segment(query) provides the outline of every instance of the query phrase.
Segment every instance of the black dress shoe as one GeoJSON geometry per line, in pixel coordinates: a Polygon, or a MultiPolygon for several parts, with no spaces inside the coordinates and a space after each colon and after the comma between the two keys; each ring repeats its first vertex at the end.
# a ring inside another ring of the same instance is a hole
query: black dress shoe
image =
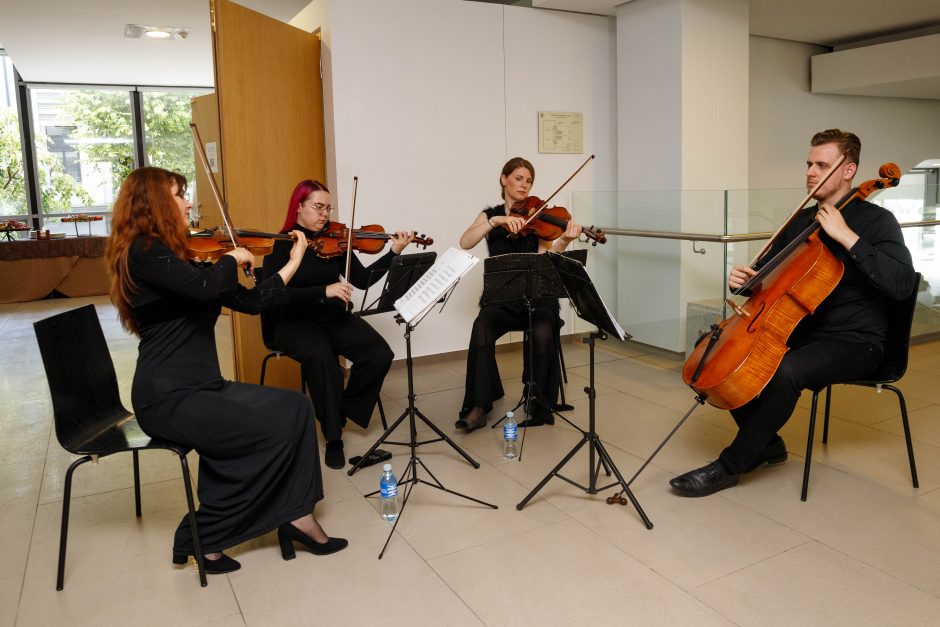
{"type": "Polygon", "coordinates": [[[700,497],[709,495],[737,484],[739,480],[739,475],[730,473],[716,460],[707,465],[674,478],[670,481],[670,485],[681,495],[691,497],[700,497]]]}
{"type": "MultiPolygon", "coordinates": [[[[241,566],[239,562],[221,552],[219,559],[212,560],[204,557],[203,561],[206,574],[225,574],[239,570],[241,566]]],[[[173,564],[184,565],[188,562],[189,555],[174,551],[173,556],[173,564]]]]}
{"type": "Polygon", "coordinates": [[[764,465],[769,466],[773,466],[785,463],[788,458],[788,452],[784,440],[778,437],[776,440],[766,446],[760,454],[758,458],[750,469],[753,470],[764,465]]]}
{"type": "Polygon", "coordinates": [[[283,559],[290,560],[296,557],[293,542],[298,542],[304,545],[308,551],[317,555],[326,555],[340,551],[348,546],[348,540],[341,538],[330,537],[325,543],[319,543],[301,531],[291,523],[286,523],[278,526],[278,537],[283,559]]]}
{"type": "Polygon", "coordinates": [[[345,465],[345,458],[343,450],[343,444],[342,440],[329,440],[326,444],[324,459],[324,463],[330,468],[335,469],[342,469],[345,465]]]}

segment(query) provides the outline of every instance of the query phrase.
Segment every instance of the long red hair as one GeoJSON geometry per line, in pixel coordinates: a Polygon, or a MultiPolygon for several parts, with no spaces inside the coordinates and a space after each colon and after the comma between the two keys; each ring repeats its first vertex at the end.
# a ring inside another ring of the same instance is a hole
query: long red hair
{"type": "Polygon", "coordinates": [[[159,240],[181,258],[185,260],[187,229],[171,190],[172,184],[178,185],[177,195],[182,196],[185,192],[188,183],[183,175],[156,167],[145,167],[134,170],[123,182],[112,210],[111,233],[107,242],[105,255],[107,267],[111,278],[110,297],[117,309],[122,326],[139,336],[139,330],[132,314],[131,299],[137,288],[130,273],[128,260],[130,248],[136,239],[143,237],[149,246],[154,239],[159,240]]]}
{"type": "Polygon", "coordinates": [[[297,223],[297,218],[299,207],[313,191],[323,191],[330,194],[329,189],[321,182],[313,180],[302,180],[295,188],[291,196],[285,221],[279,233],[287,233],[294,228],[297,223]]]}

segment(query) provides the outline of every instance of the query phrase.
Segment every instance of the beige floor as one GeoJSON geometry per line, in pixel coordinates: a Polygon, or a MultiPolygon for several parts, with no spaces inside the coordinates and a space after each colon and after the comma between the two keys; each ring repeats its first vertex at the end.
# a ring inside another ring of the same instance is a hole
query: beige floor
{"type": "MultiPolygon", "coordinates": [[[[831,443],[817,447],[808,503],[798,500],[809,405],[807,397],[783,432],[792,453],[788,465],[747,475],[738,487],[704,499],[684,499],[669,493],[668,478],[714,458],[733,433],[728,414],[701,407],[633,486],[655,529],[646,531],[633,508],[605,505],[604,494],[591,496],[555,478],[520,512],[514,507],[580,438],[568,425],[530,430],[521,463],[503,461],[497,429],[454,436],[482,465],[476,471],[441,442],[419,448],[420,458],[447,487],[499,505],[494,511],[422,485],[416,488],[383,560],[376,560],[389,529],[363,494],[377,488],[379,471],[372,467],[350,478],[342,471],[324,469],[326,499],[316,510],[327,531],[350,539],[350,549],[327,558],[300,553],[295,561],[282,562],[272,533],[230,551],[244,566],[232,575],[211,577],[208,588],[199,588],[194,569],[170,565],[171,534],[185,508],[178,466],[171,455],[154,452],[143,455],[143,517],[135,520],[129,455],[105,459],[76,472],[65,589],[56,593],[54,584],[64,473],[71,459],[53,437],[48,391],[30,322],[89,301],[97,305],[127,400],[137,344],[119,328],[113,309],[100,297],[0,306],[0,452],[0,625],[132,624],[499,625],[647,624],[652,625],[928,625],[940,620],[940,447],[940,343],[913,347],[910,370],[902,383],[910,408],[921,487],[912,490],[894,397],[856,388],[838,388],[834,398],[831,443]]],[[[617,354],[600,346],[597,355],[597,428],[620,469],[629,477],[693,402],[673,361],[638,351],[617,354]]],[[[459,359],[417,366],[418,407],[449,435],[462,394],[464,364],[459,359]]],[[[566,344],[574,423],[586,425],[587,352],[581,344],[566,344]]],[[[404,368],[395,368],[384,386],[385,407],[396,416],[408,400],[404,368]]],[[[502,372],[510,396],[493,411],[497,415],[516,399],[521,361],[518,352],[501,355],[502,372]]],[[[366,432],[350,428],[345,443],[350,454],[363,451],[379,434],[378,421],[366,432]]],[[[569,478],[587,481],[587,455],[579,454],[568,467],[569,478]]],[[[392,447],[399,475],[407,458],[406,448],[392,447]]]]}

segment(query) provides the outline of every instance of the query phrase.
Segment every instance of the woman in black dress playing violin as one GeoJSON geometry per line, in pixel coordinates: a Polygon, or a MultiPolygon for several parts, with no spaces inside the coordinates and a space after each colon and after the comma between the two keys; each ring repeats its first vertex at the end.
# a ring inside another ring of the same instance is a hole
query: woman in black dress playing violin
{"type": "MultiPolygon", "coordinates": [[[[485,238],[489,256],[511,253],[537,253],[549,251],[561,252],[581,234],[581,227],[570,220],[561,237],[553,241],[539,239],[535,233],[520,235],[527,219],[512,212],[514,206],[523,206],[534,181],[534,168],[528,160],[517,156],[506,163],[501,171],[500,182],[503,204],[487,208],[479,213],[458,241],[463,249],[471,249],[485,238]]],[[[528,310],[521,301],[517,302],[482,305],[473,326],[469,347],[464,401],[455,426],[470,431],[484,427],[493,402],[504,395],[495,356],[495,341],[508,331],[529,329],[528,310]]],[[[538,426],[555,422],[549,404],[555,399],[559,383],[559,373],[556,367],[554,334],[560,323],[558,299],[536,300],[530,332],[533,354],[532,375],[538,393],[529,418],[519,426],[538,426]]]]}

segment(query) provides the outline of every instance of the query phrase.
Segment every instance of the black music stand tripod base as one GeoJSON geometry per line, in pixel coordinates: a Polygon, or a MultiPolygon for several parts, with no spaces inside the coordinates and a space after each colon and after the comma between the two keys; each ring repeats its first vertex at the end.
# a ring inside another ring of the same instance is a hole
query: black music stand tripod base
{"type": "Polygon", "coordinates": [[[581,340],[589,345],[590,359],[590,384],[585,389],[589,399],[589,427],[587,431],[577,428],[582,434],[582,438],[571,450],[540,482],[521,502],[516,505],[516,509],[521,511],[525,506],[553,477],[557,477],[592,495],[614,487],[620,486],[636,510],[647,529],[653,529],[653,524],[647,516],[637,500],[596,432],[595,421],[596,392],[594,386],[594,348],[596,338],[605,339],[607,334],[599,330],[581,340]],[[589,460],[588,467],[590,482],[588,486],[584,486],[561,474],[560,471],[585,444],[589,446],[589,460]],[[599,487],[596,481],[602,464],[608,472],[608,476],[612,472],[618,480],[608,485],[599,487]]]}
{"type": "MultiPolygon", "coordinates": [[[[423,484],[493,509],[498,509],[497,506],[455,491],[447,489],[433,474],[417,455],[417,446],[434,442],[445,441],[475,468],[479,468],[479,463],[474,460],[460,447],[419,411],[415,405],[416,396],[414,392],[413,363],[411,347],[411,333],[415,327],[410,323],[406,324],[399,314],[395,321],[405,324],[406,356],[406,364],[408,387],[408,407],[363,456],[359,463],[348,471],[348,475],[352,475],[362,462],[369,457],[376,448],[387,439],[407,416],[408,420],[410,439],[406,444],[411,449],[407,468],[398,483],[400,489],[404,487],[404,495],[399,513],[377,559],[382,558],[403,514],[411,493],[416,484],[423,484]],[[420,419],[440,437],[422,442],[417,441],[416,417],[420,419]],[[428,475],[433,483],[418,477],[419,465],[428,475]]],[[[374,496],[381,491],[376,490],[364,496],[367,498],[374,496]]],[[[399,444],[390,441],[389,444],[399,444]]]]}

